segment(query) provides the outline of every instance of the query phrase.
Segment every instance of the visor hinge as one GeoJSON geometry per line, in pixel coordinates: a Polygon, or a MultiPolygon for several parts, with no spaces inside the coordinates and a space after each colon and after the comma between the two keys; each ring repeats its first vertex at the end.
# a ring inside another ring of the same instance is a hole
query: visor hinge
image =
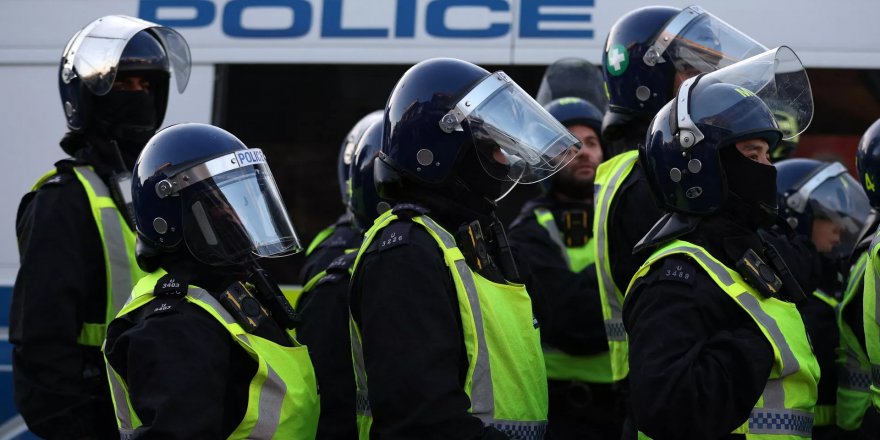
{"type": "Polygon", "coordinates": [[[439,125],[442,131],[446,133],[451,133],[454,131],[463,131],[456,117],[452,113],[448,113],[439,121],[439,125]]]}
{"type": "Polygon", "coordinates": [[[166,179],[164,179],[156,184],[155,189],[157,194],[160,199],[163,199],[171,195],[174,191],[174,186],[172,182],[166,179]]]}

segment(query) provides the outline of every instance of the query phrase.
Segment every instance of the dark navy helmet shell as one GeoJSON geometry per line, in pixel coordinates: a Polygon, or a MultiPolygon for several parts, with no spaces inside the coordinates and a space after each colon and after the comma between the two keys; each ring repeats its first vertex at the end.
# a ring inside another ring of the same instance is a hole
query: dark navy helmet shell
{"type": "Polygon", "coordinates": [[[869,201],[862,188],[849,173],[848,169],[838,162],[825,162],[812,159],[797,158],[784,160],[776,163],[779,214],[794,230],[805,237],[816,240],[814,226],[817,221],[831,222],[835,227],[831,229],[819,229],[820,231],[829,230],[831,235],[827,232],[823,232],[817,247],[819,251],[836,258],[849,257],[870,210],[869,201]]]}
{"type": "Polygon", "coordinates": [[[350,196],[350,173],[353,155],[356,147],[360,139],[368,127],[374,123],[383,119],[384,114],[384,110],[376,110],[359,119],[346,135],[341,145],[337,162],[337,174],[342,200],[344,205],[348,205],[348,201],[350,196]]]}
{"type": "Polygon", "coordinates": [[[351,183],[351,196],[349,200],[349,207],[359,227],[363,229],[367,229],[381,213],[390,208],[390,205],[379,198],[375,185],[374,170],[375,161],[378,157],[381,148],[383,128],[383,122],[379,120],[370,125],[361,137],[356,147],[351,163],[350,179],[351,183]]]}
{"type": "Polygon", "coordinates": [[[626,127],[631,123],[644,123],[651,119],[660,108],[674,96],[677,83],[701,73],[713,71],[762,52],[766,48],[698,6],[690,6],[681,10],[669,7],[651,6],[635,10],[621,17],[612,27],[606,40],[603,61],[603,70],[610,105],[603,126],[603,138],[614,140],[627,135],[626,127]]]}
{"type": "Polygon", "coordinates": [[[59,67],[59,90],[68,128],[75,132],[84,132],[92,123],[95,98],[109,94],[118,72],[136,73],[150,80],[150,93],[154,96],[156,121],[154,130],[160,126],[164,118],[167,105],[170,75],[173,70],[179,92],[183,92],[188,82],[191,66],[189,47],[181,35],[172,29],[147,21],[125,16],[107,16],[95,20],[75,34],[65,47],[59,67]]]}
{"type": "Polygon", "coordinates": [[[577,97],[563,97],[554,100],[545,105],[545,109],[555,118],[567,128],[573,125],[580,124],[592,128],[598,136],[601,132],[601,128],[603,115],[601,111],[588,101],[577,97]]]}
{"type": "Polygon", "coordinates": [[[690,118],[705,138],[696,142],[689,136],[686,140],[678,128],[676,100],[672,101],[660,110],[651,125],[640,160],[649,180],[656,199],[660,201],[665,209],[686,214],[707,215],[716,212],[726,200],[728,189],[719,154],[721,148],[730,147],[738,141],[753,138],[765,139],[772,150],[782,136],[770,109],[759,97],[745,89],[731,84],[700,81],[690,91],[690,118]]]}
{"type": "Polygon", "coordinates": [[[238,138],[218,127],[205,124],[188,123],[171,126],[157,133],[147,144],[134,167],[132,193],[138,238],[154,252],[180,252],[184,250],[203,263],[222,266],[244,264],[252,257],[283,255],[299,249],[299,243],[284,207],[263,153],[258,149],[249,149],[238,138]]]}
{"type": "Polygon", "coordinates": [[[880,187],[877,186],[880,181],[880,147],[880,119],[877,119],[865,132],[861,138],[856,153],[856,164],[860,182],[867,195],[872,207],[880,209],[880,187]]]}

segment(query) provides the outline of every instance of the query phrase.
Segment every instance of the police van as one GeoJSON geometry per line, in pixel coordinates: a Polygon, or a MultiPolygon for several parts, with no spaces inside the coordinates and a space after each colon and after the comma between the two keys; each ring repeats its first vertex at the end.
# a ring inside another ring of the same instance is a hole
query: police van
{"type": "MultiPolygon", "coordinates": [[[[502,69],[530,93],[536,92],[546,65],[565,57],[579,57],[601,66],[605,37],[615,20],[632,9],[659,2],[647,0],[83,0],[0,0],[0,144],[5,155],[0,176],[0,194],[7,213],[0,218],[0,440],[30,437],[12,402],[11,347],[8,342],[8,310],[18,265],[14,215],[22,194],[64,154],[58,144],[66,128],[58,90],[58,66],[64,45],[74,32],[98,17],[113,14],[130,15],[176,28],[190,44],[193,63],[188,89],[181,95],[171,92],[165,123],[202,122],[221,126],[270,157],[277,182],[301,238],[307,242],[342,212],[335,170],[338,151],[345,134],[360,117],[383,106],[394,83],[410,65],[430,57],[456,57],[476,63],[491,71],[502,69]]],[[[880,114],[880,51],[875,17],[880,15],[880,4],[874,0],[853,0],[835,3],[817,0],[745,0],[741,1],[705,0],[700,5],[770,48],[784,44],[793,48],[809,70],[816,107],[814,121],[800,142],[799,156],[841,160],[853,170],[854,149],[861,134],[880,114]]],[[[296,284],[301,255],[274,262],[271,268],[282,283],[296,284]]],[[[528,193],[505,200],[501,212],[512,216],[528,193]]],[[[668,0],[670,6],[685,7],[694,1],[668,0]]]]}

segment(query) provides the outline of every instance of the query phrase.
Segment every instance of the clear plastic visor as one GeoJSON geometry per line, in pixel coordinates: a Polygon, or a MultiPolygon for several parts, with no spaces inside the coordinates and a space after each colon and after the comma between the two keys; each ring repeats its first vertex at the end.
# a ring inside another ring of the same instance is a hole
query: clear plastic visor
{"type": "Polygon", "coordinates": [[[856,244],[859,234],[870,212],[870,207],[868,199],[858,182],[847,172],[827,179],[818,185],[810,194],[808,203],[813,212],[813,223],[812,238],[819,251],[834,258],[843,258],[848,256],[856,244]]]}
{"type": "Polygon", "coordinates": [[[689,77],[702,73],[711,72],[766,51],[767,48],[727,23],[698,6],[689,6],[672,19],[654,41],[644,57],[644,62],[651,66],[665,61],[662,55],[666,52],[677,70],[689,77]]]}
{"type": "Polygon", "coordinates": [[[206,264],[217,265],[231,265],[245,263],[252,255],[258,257],[277,257],[289,255],[301,250],[301,244],[287,213],[268,165],[264,162],[226,171],[206,179],[181,192],[184,212],[184,239],[192,254],[206,264]]]}
{"type": "Polygon", "coordinates": [[[793,50],[785,46],[781,46],[706,75],[699,80],[729,83],[747,89],[762,99],[774,114],[784,113],[790,116],[789,123],[792,129],[784,133],[784,139],[789,140],[797,137],[807,129],[813,117],[813,100],[809,81],[806,70],[793,50]]]}
{"type": "Polygon", "coordinates": [[[505,74],[499,71],[487,77],[474,87],[441,121],[441,126],[446,122],[452,122],[457,131],[466,121],[478,152],[478,157],[485,171],[497,180],[528,184],[538,182],[556,173],[572,160],[580,147],[580,142],[561,124],[505,74]]]}
{"type": "Polygon", "coordinates": [[[92,22],[73,37],[68,44],[63,54],[62,80],[68,82],[77,74],[85,86],[95,95],[104,95],[110,91],[116,76],[121,55],[129,40],[140,31],[150,29],[160,40],[167,54],[179,94],[184,91],[189,79],[191,68],[191,57],[189,47],[185,40],[177,31],[147,21],[125,16],[107,16],[92,22]]]}

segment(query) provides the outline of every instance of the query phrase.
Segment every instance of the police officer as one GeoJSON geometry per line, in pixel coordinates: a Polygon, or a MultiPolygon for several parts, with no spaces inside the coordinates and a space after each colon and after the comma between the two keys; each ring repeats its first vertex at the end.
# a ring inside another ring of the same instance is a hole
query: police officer
{"type": "Polygon", "coordinates": [[[344,253],[346,249],[357,248],[361,241],[361,230],[354,226],[351,213],[349,209],[350,187],[350,173],[352,158],[358,142],[367,128],[374,123],[381,120],[383,116],[383,110],[376,110],[364,116],[352,127],[341,145],[337,162],[337,174],[342,203],[346,207],[346,211],[338,218],[336,222],[319,232],[306,249],[306,259],[300,274],[300,283],[304,286],[310,282],[314,277],[326,269],[330,262],[344,253]]]}
{"type": "Polygon", "coordinates": [[[155,438],[172,439],[215,438],[258,439],[281,438],[309,439],[315,436],[319,407],[315,378],[307,349],[291,337],[296,315],[278,288],[258,265],[256,258],[287,255],[300,250],[298,238],[289,219],[262,151],[249,148],[228,132],[214,126],[190,123],[171,126],[156,134],[147,145],[134,168],[133,191],[138,240],[138,259],[150,273],[139,281],[125,306],[108,326],[105,355],[120,434],[124,438],[155,438]]]}
{"type": "Polygon", "coordinates": [[[869,212],[870,206],[862,188],[850,175],[844,166],[837,162],[823,162],[811,159],[787,159],[776,163],[779,213],[788,226],[814,244],[809,250],[815,260],[812,268],[818,288],[808,292],[807,298],[798,305],[821,370],[821,379],[818,386],[818,399],[814,417],[813,439],[836,439],[839,435],[836,416],[836,407],[838,380],[835,351],[840,344],[840,333],[837,327],[837,310],[843,295],[846,265],[869,212]]]}
{"type": "Polygon", "coordinates": [[[880,172],[880,119],[871,125],[861,138],[856,154],[856,164],[860,180],[874,210],[873,215],[854,254],[858,258],[852,270],[844,299],[839,314],[839,321],[841,333],[842,355],[839,361],[844,372],[841,376],[838,392],[838,424],[845,430],[859,432],[858,439],[875,438],[880,430],[880,349],[880,318],[878,312],[877,274],[878,230],[877,210],[880,206],[880,194],[876,186],[880,172]]]}
{"type": "Polygon", "coordinates": [[[626,293],[622,316],[629,340],[630,389],[634,414],[641,432],[655,439],[689,439],[810,437],[820,371],[795,303],[804,300],[795,294],[799,289],[774,251],[757,235],[758,228],[772,225],[776,218],[776,170],[769,162],[769,151],[783,137],[769,107],[754,92],[767,93],[780,102],[792,102],[805,128],[813,110],[807,80],[798,60],[789,49],[780,47],[755,62],[781,66],[779,75],[746,78],[741,85],[730,84],[727,69],[685,81],[674,99],[659,111],[652,125],[642,160],[654,195],[669,211],[638,245],[654,251],[634,277],[626,293]],[[781,88],[765,87],[769,84],[792,84],[781,88]]]}
{"type": "Polygon", "coordinates": [[[382,146],[375,172],[378,195],[395,203],[392,209],[379,216],[367,233],[355,263],[351,288],[352,342],[358,392],[359,431],[361,438],[510,438],[535,439],[543,437],[547,414],[546,376],[532,300],[520,280],[503,228],[494,214],[495,203],[520,182],[537,182],[558,170],[574,157],[577,139],[502,72],[491,73],[463,60],[439,58],[422,61],[406,71],[393,90],[386,106],[382,146]]]}
{"type": "MultiPolygon", "coordinates": [[[[316,439],[357,439],[357,430],[355,414],[355,384],[352,372],[351,349],[349,334],[349,293],[350,271],[357,253],[357,247],[345,249],[343,254],[331,261],[326,269],[314,276],[304,287],[297,305],[301,320],[297,328],[298,340],[309,346],[310,356],[314,365],[321,398],[321,412],[316,439]]],[[[381,118],[365,130],[352,155],[349,175],[351,192],[348,202],[353,227],[359,238],[378,215],[389,208],[388,203],[379,199],[374,186],[373,165],[381,147],[383,123],[381,118]]]]}
{"type": "Polygon", "coordinates": [[[609,340],[613,376],[620,389],[625,390],[625,379],[628,371],[626,338],[621,319],[621,303],[626,286],[647,255],[633,252],[634,246],[662,215],[652,199],[637,157],[636,147],[644,141],[648,125],[658,110],[672,98],[684,80],[698,73],[712,71],[763,51],[762,46],[698,6],[691,6],[684,9],[651,6],[635,10],[621,17],[612,27],[607,38],[603,60],[603,71],[609,96],[609,108],[604,116],[602,130],[606,159],[596,172],[594,236],[597,243],[596,262],[607,336],[609,340]]]}
{"type": "Polygon", "coordinates": [[[127,16],[106,16],[90,23],[74,35],[63,52],[59,72],[59,89],[69,131],[59,143],[70,158],[57,162],[54,169],[42,177],[20,203],[16,222],[21,265],[14,287],[10,318],[10,340],[13,345],[13,373],[16,404],[31,431],[43,438],[118,438],[100,348],[105,336],[105,326],[122,306],[135,283],[143,274],[134,260],[134,233],[130,209],[130,171],[140,150],[163,122],[168,98],[170,74],[173,70],[179,92],[185,89],[190,71],[189,49],[183,37],[171,29],[127,16]]]}
{"type": "Polygon", "coordinates": [[[556,99],[544,107],[582,143],[579,153],[568,166],[541,184],[547,189],[545,195],[526,204],[510,228],[510,242],[523,252],[536,282],[541,283],[548,307],[549,318],[541,330],[548,379],[549,401],[548,439],[620,438],[620,424],[611,387],[611,367],[601,312],[595,266],[595,243],[592,239],[592,193],[595,170],[603,158],[599,134],[603,113],[582,98],[568,97],[556,99]]]}

